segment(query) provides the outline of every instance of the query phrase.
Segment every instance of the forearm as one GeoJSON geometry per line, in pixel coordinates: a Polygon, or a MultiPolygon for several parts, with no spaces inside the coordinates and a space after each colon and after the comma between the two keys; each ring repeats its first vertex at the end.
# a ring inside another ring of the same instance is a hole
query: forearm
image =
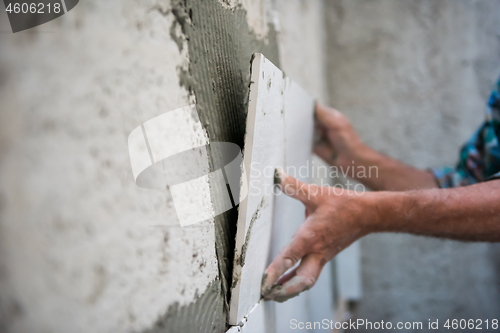
{"type": "Polygon", "coordinates": [[[450,189],[442,189],[420,190],[404,192],[385,192],[373,193],[373,203],[377,218],[372,221],[369,227],[374,232],[400,232],[470,241],[500,241],[500,179],[466,187],[450,189]],[[378,199],[374,195],[379,195],[378,199]]]}
{"type": "MultiPolygon", "coordinates": [[[[356,177],[355,179],[373,190],[380,191],[401,191],[419,189],[423,189],[438,188],[432,173],[412,167],[378,152],[364,145],[355,155],[353,160],[357,170],[361,167],[367,170],[366,177],[356,177]]],[[[361,172],[359,175],[363,175],[361,172]]]]}
{"type": "Polygon", "coordinates": [[[283,248],[266,270],[262,285],[262,294],[266,300],[283,301],[298,294],[314,285],[325,263],[359,238],[373,232],[399,232],[472,241],[500,241],[500,180],[454,189],[433,189],[393,192],[386,191],[359,193],[352,191],[344,191],[337,193],[331,188],[305,184],[278,169],[276,180],[284,194],[301,201],[306,206],[306,220],[299,228],[288,245],[283,248]]]}

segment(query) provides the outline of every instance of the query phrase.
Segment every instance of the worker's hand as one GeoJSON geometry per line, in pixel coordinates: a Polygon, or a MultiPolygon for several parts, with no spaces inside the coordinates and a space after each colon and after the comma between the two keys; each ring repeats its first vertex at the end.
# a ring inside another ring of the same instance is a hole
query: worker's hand
{"type": "MultiPolygon", "coordinates": [[[[283,302],[312,287],[317,280],[324,265],[336,255],[356,240],[369,232],[368,219],[374,219],[373,212],[370,208],[372,203],[368,197],[369,193],[357,193],[353,191],[343,190],[342,194],[336,194],[333,187],[322,187],[315,185],[305,184],[286,174],[280,168],[277,172],[277,182],[285,194],[302,202],[306,208],[306,220],[298,229],[289,244],[283,248],[267,269],[263,277],[261,293],[265,300],[272,300],[283,302]],[[284,275],[286,271],[295,266],[300,261],[299,265],[291,271],[284,275]]],[[[340,188],[335,188],[338,193],[340,193],[340,188]]]]}
{"type": "Polygon", "coordinates": [[[364,150],[369,149],[362,142],[357,134],[354,130],[349,120],[340,112],[332,108],[329,108],[317,103],[315,112],[316,116],[316,137],[314,151],[321,158],[331,165],[342,167],[351,166],[353,161],[363,154],[364,150]]]}

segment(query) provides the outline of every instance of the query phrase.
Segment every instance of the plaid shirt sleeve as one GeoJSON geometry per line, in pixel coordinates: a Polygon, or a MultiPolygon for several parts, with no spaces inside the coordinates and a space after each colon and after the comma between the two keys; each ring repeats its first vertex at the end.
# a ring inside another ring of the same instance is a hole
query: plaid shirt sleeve
{"type": "Polygon", "coordinates": [[[447,167],[431,169],[438,184],[442,188],[446,188],[464,186],[493,179],[500,179],[500,146],[499,142],[500,138],[500,78],[492,93],[487,105],[486,112],[486,118],[484,122],[472,137],[465,143],[461,149],[458,162],[454,168],[447,167]]]}

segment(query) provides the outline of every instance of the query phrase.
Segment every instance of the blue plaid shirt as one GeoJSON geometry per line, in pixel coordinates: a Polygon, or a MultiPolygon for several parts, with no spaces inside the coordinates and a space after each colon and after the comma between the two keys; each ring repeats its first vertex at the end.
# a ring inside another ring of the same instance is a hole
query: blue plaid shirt
{"type": "Polygon", "coordinates": [[[487,104],[485,121],[469,140],[465,143],[461,150],[458,162],[454,168],[447,167],[431,169],[440,187],[445,188],[464,186],[497,178],[500,178],[500,146],[499,142],[500,138],[500,78],[493,91],[487,104]]]}

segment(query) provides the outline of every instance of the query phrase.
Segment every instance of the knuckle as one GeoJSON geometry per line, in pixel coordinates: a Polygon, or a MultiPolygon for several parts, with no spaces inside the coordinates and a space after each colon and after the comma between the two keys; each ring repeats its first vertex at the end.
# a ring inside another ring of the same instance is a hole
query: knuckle
{"type": "Polygon", "coordinates": [[[288,253],[282,256],[283,261],[286,263],[285,266],[292,266],[296,264],[300,259],[298,252],[293,251],[289,251],[288,253]]]}
{"type": "Polygon", "coordinates": [[[314,227],[315,226],[310,226],[308,225],[313,223],[307,223],[309,224],[303,223],[299,228],[294,236],[296,238],[296,242],[305,245],[310,242],[311,239],[315,239],[317,234],[317,232],[314,227]]]}
{"type": "Polygon", "coordinates": [[[287,257],[283,257],[283,265],[285,270],[287,270],[291,268],[299,261],[294,258],[289,256],[285,256],[287,257]]]}
{"type": "Polygon", "coordinates": [[[313,246],[312,251],[321,253],[329,247],[330,245],[329,239],[330,235],[324,232],[326,231],[322,230],[321,229],[322,225],[320,225],[316,227],[318,230],[317,235],[314,240],[315,240],[313,246]]]}
{"type": "Polygon", "coordinates": [[[288,269],[292,267],[301,259],[300,252],[292,248],[289,248],[288,250],[284,252],[281,256],[282,262],[284,263],[284,267],[288,269]]]}
{"type": "Polygon", "coordinates": [[[313,245],[312,252],[319,253],[324,253],[328,250],[329,246],[329,244],[325,243],[326,242],[320,240],[313,245]]]}
{"type": "Polygon", "coordinates": [[[319,186],[312,184],[310,186],[309,184],[306,192],[307,192],[308,199],[314,203],[318,202],[318,198],[321,196],[322,188],[319,186]]]}
{"type": "Polygon", "coordinates": [[[294,244],[292,248],[291,246],[283,255],[283,258],[288,259],[290,259],[294,264],[301,260],[304,255],[305,255],[307,251],[310,246],[309,245],[307,241],[306,243],[302,237],[298,242],[294,240],[294,244]]]}
{"type": "Polygon", "coordinates": [[[323,256],[320,260],[319,265],[320,263],[320,267],[322,267],[329,261],[325,258],[323,256]]]}

